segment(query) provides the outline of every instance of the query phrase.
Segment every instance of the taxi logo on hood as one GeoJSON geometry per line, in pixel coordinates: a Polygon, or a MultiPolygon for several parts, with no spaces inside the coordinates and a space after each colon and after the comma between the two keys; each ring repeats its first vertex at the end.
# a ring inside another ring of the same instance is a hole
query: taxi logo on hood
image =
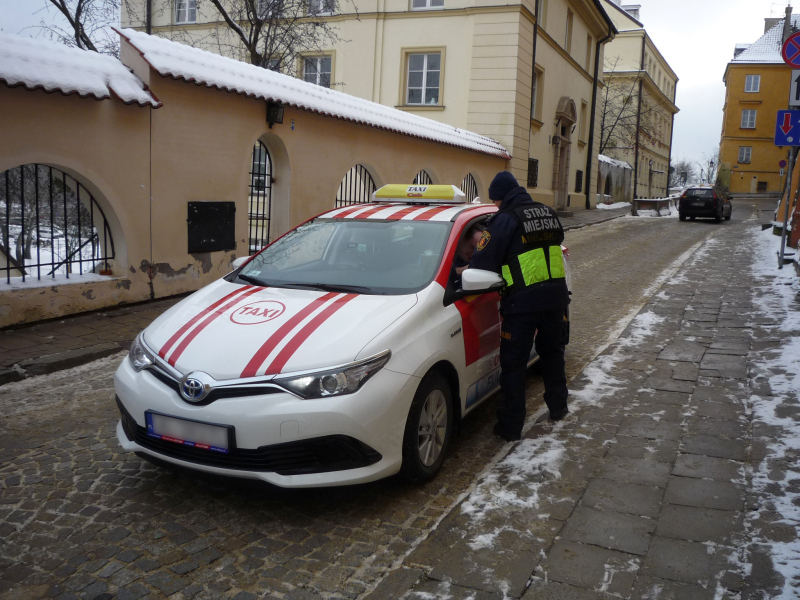
{"type": "Polygon", "coordinates": [[[272,320],[282,315],[285,310],[285,306],[281,302],[273,301],[257,301],[238,308],[230,315],[230,320],[234,323],[244,325],[251,325],[264,323],[272,320]]]}

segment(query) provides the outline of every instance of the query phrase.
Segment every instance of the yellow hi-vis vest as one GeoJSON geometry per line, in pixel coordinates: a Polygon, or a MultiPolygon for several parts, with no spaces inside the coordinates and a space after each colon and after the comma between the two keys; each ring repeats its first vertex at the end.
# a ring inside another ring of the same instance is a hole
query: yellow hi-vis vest
{"type": "Polygon", "coordinates": [[[521,205],[506,211],[514,217],[518,225],[515,236],[520,234],[523,248],[517,256],[510,258],[508,263],[502,266],[502,274],[509,288],[513,286],[517,289],[530,286],[553,279],[565,279],[565,274],[562,251],[560,244],[563,240],[563,229],[553,208],[537,203],[521,205]]]}
{"type": "Polygon", "coordinates": [[[526,287],[552,279],[565,279],[565,274],[562,251],[560,246],[550,246],[546,248],[536,248],[525,252],[510,260],[508,264],[502,266],[502,275],[508,286],[526,287]]]}

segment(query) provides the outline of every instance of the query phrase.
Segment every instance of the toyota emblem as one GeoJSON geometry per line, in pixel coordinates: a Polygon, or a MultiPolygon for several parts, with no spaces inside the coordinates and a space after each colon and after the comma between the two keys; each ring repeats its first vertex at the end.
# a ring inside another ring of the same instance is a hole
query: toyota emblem
{"type": "Polygon", "coordinates": [[[201,400],[205,394],[205,387],[202,382],[197,379],[190,378],[183,381],[180,388],[181,395],[187,402],[197,402],[201,400]]]}

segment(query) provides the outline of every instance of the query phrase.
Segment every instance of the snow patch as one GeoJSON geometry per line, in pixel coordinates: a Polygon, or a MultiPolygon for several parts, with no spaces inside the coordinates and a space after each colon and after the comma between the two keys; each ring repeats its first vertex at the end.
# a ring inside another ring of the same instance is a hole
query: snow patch
{"type": "Polygon", "coordinates": [[[102,99],[118,97],[127,104],[149,105],[158,108],[162,104],[146,90],[142,81],[132,73],[118,59],[95,52],[72,48],[51,41],[4,33],[0,34],[0,79],[12,87],[21,85],[28,89],[43,89],[48,92],[57,91],[67,95],[74,94],[102,99]]]}
{"type": "Polygon", "coordinates": [[[619,202],[611,204],[604,204],[600,203],[595,207],[600,210],[614,210],[624,208],[630,208],[631,204],[628,202],[619,202]]]}

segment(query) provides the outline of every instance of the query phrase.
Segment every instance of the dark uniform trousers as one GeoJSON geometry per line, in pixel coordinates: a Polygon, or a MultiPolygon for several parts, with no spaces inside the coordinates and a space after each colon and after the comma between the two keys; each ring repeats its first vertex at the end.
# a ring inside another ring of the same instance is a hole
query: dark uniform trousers
{"type": "Polygon", "coordinates": [[[497,421],[504,432],[516,436],[521,434],[526,414],[526,383],[527,365],[534,342],[534,338],[545,389],[544,398],[551,414],[557,414],[566,408],[568,395],[564,354],[565,334],[564,321],[565,307],[560,306],[552,309],[503,316],[500,355],[501,376],[500,381],[506,402],[497,409],[497,421]]]}

